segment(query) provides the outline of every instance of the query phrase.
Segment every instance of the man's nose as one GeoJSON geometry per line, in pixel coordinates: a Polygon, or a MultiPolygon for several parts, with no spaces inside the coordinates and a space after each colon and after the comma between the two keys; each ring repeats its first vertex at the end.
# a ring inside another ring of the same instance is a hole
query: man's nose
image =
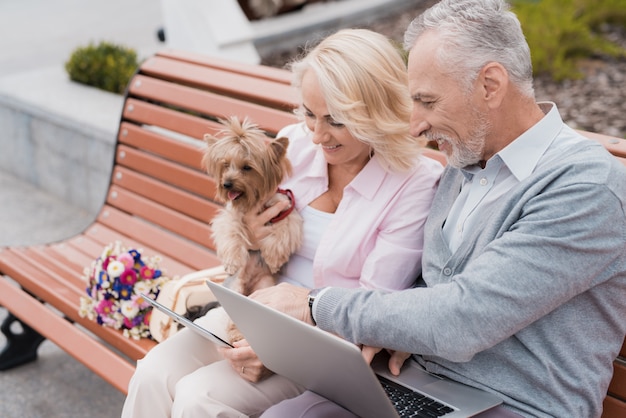
{"type": "Polygon", "coordinates": [[[410,123],[410,132],[414,137],[418,137],[422,135],[429,129],[430,129],[430,125],[427,120],[423,112],[415,105],[411,114],[410,123]]]}

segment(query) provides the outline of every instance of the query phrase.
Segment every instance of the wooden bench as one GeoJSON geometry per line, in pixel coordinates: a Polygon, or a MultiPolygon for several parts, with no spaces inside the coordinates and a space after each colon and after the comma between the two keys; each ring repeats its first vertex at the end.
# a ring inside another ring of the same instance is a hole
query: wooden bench
{"type": "MultiPolygon", "coordinates": [[[[129,84],[121,117],[111,180],[106,200],[96,220],[81,234],[63,241],[42,245],[0,249],[0,273],[14,280],[0,279],[0,302],[16,319],[56,344],[124,394],[138,358],[142,358],[155,343],[146,339],[138,341],[125,337],[119,332],[78,316],[79,297],[85,294],[83,271],[100,253],[105,245],[120,239],[125,245],[143,249],[147,255],[160,254],[163,258],[162,266],[171,277],[219,265],[210,236],[208,223],[219,206],[213,201],[215,186],[200,167],[204,134],[219,129],[216,119],[232,115],[247,116],[272,135],[282,127],[297,120],[291,111],[298,100],[290,85],[290,76],[285,70],[237,63],[176,51],[163,51],[145,61],[129,84]]],[[[626,344],[615,364],[615,373],[605,403],[605,418],[626,417],[626,344]]],[[[601,143],[626,165],[626,141],[614,137],[582,132],[601,143]]],[[[42,339],[33,338],[35,347],[42,339]]]]}
{"type": "MultiPolygon", "coordinates": [[[[15,317],[70,354],[119,390],[125,393],[137,359],[142,358],[155,343],[149,340],[138,341],[124,337],[121,332],[78,316],[79,297],[86,294],[83,269],[99,256],[104,246],[119,239],[124,245],[143,249],[146,255],[158,254],[163,257],[162,267],[169,276],[180,275],[218,265],[208,225],[219,205],[213,201],[216,186],[201,168],[203,134],[218,130],[217,118],[231,115],[248,116],[270,134],[297,120],[292,112],[297,99],[291,87],[289,73],[275,68],[245,65],[170,51],[164,51],[146,60],[129,84],[120,121],[111,179],[106,201],[94,222],[80,234],[63,241],[43,245],[0,249],[0,274],[11,277],[13,281],[2,278],[0,282],[0,304],[11,313],[2,330],[6,332],[15,317]]],[[[7,338],[19,355],[28,348],[23,337],[8,332],[7,338]]],[[[35,347],[43,340],[35,335],[31,341],[35,347]]]]}

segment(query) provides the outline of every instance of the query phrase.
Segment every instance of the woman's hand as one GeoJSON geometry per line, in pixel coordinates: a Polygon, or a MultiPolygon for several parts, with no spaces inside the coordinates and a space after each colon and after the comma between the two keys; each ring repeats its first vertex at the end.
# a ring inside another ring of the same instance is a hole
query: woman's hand
{"type": "Polygon", "coordinates": [[[274,373],[265,367],[245,339],[233,343],[234,348],[221,348],[222,354],[225,359],[238,374],[243,378],[254,383],[258,382],[272,375],[274,373]]]}
{"type": "MultiPolygon", "coordinates": [[[[404,363],[411,355],[410,353],[400,352],[399,351],[387,350],[390,355],[388,366],[391,373],[396,376],[400,374],[400,371],[404,363]]],[[[363,346],[361,349],[363,356],[368,364],[370,364],[376,354],[378,353],[383,349],[374,347],[367,346],[363,346]]]]}
{"type": "Polygon", "coordinates": [[[262,203],[254,210],[244,215],[243,220],[251,233],[251,245],[249,249],[254,251],[259,249],[259,242],[266,237],[271,234],[272,223],[271,225],[269,221],[279,215],[282,211],[287,210],[290,206],[290,202],[287,200],[281,200],[268,208],[264,209],[262,203]]]}

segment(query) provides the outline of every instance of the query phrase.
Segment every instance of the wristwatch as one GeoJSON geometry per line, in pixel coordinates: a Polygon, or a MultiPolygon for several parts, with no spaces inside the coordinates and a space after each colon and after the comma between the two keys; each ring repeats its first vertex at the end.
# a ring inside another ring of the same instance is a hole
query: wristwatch
{"type": "Polygon", "coordinates": [[[316,323],[313,313],[313,307],[315,300],[317,296],[323,288],[317,288],[311,290],[308,295],[308,302],[310,314],[312,320],[315,325],[316,323]]]}

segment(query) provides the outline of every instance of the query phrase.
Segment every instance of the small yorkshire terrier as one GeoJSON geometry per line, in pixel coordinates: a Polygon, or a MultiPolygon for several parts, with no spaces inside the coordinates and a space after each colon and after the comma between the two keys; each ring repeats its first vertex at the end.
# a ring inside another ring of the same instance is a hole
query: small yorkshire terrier
{"type": "Polygon", "coordinates": [[[247,296],[258,289],[276,284],[274,276],[301,244],[303,219],[295,208],[294,197],[290,190],[283,190],[278,187],[286,176],[291,175],[292,167],[286,155],[289,139],[284,137],[273,140],[267,137],[261,129],[246,118],[241,122],[236,116],[220,122],[226,127],[215,135],[206,134],[204,138],[208,146],[203,158],[203,165],[208,173],[217,183],[217,199],[226,204],[212,220],[211,227],[218,257],[229,274],[236,275],[235,283],[229,286],[247,296]],[[292,206],[270,221],[272,233],[258,242],[258,251],[247,250],[253,245],[251,232],[243,221],[244,215],[259,209],[259,203],[263,203],[263,208],[269,207],[281,200],[290,200],[292,206]]]}

